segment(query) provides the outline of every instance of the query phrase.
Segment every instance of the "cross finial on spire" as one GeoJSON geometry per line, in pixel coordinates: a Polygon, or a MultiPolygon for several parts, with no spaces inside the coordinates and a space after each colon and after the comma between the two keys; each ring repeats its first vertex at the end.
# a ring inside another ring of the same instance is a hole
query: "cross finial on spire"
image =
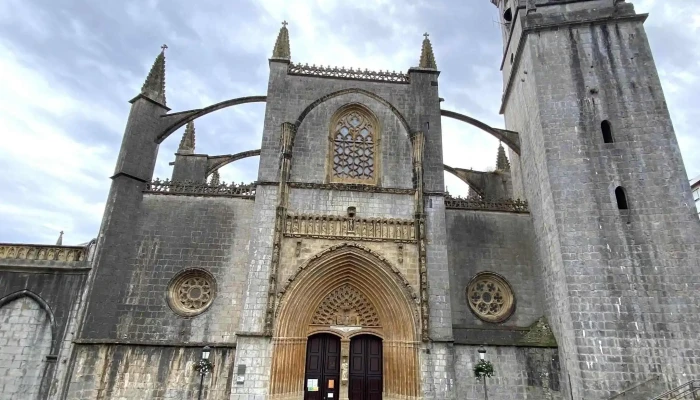
{"type": "Polygon", "coordinates": [[[437,67],[431,43],[429,39],[429,34],[426,32],[424,36],[419,64],[420,68],[437,70],[437,67]]]}
{"type": "Polygon", "coordinates": [[[165,52],[166,48],[167,50],[168,48],[167,44],[164,44],[161,46],[162,52],[165,52]]]}
{"type": "Polygon", "coordinates": [[[284,59],[289,60],[291,57],[290,51],[289,34],[287,27],[288,24],[286,20],[282,22],[282,27],[278,35],[273,52],[272,58],[279,59],[284,59]]]}

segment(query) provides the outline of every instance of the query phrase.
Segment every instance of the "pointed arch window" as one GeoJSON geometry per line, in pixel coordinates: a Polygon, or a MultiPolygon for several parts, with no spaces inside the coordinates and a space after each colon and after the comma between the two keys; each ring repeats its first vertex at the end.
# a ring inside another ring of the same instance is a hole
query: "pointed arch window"
{"type": "Polygon", "coordinates": [[[379,136],[379,125],[375,116],[367,109],[361,105],[353,104],[344,107],[337,111],[331,122],[330,140],[331,144],[330,182],[356,183],[373,185],[377,183],[377,147],[379,136]]]}

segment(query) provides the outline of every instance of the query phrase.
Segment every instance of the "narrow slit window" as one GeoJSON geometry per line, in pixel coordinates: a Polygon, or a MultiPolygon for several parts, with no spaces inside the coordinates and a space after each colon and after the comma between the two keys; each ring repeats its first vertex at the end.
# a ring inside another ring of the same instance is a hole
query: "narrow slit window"
{"type": "Polygon", "coordinates": [[[617,202],[618,209],[625,210],[629,208],[628,206],[628,202],[626,192],[624,188],[620,186],[615,189],[615,194],[617,202]]]}
{"type": "Polygon", "coordinates": [[[604,140],[604,143],[614,143],[612,131],[612,127],[609,121],[605,120],[601,122],[601,127],[604,140]]]}

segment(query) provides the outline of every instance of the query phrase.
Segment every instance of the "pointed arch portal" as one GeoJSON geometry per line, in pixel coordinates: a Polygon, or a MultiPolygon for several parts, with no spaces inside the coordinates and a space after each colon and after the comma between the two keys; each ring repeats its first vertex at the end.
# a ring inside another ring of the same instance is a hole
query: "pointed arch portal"
{"type": "MultiPolygon", "coordinates": [[[[343,244],[333,248],[314,258],[295,275],[289,286],[283,289],[274,330],[270,390],[272,399],[303,398],[306,390],[305,369],[308,337],[322,333],[329,333],[340,337],[343,344],[342,363],[349,365],[350,343],[353,337],[360,335],[374,335],[382,340],[383,392],[386,398],[414,399],[420,396],[419,371],[420,323],[416,296],[397,272],[384,260],[358,245],[343,244]]],[[[347,391],[349,381],[341,380],[341,394],[347,391]]]]}

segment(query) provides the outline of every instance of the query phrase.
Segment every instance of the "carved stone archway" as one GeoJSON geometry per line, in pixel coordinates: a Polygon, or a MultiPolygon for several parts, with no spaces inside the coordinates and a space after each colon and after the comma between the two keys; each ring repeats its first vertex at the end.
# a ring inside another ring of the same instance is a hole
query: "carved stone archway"
{"type": "Polygon", "coordinates": [[[274,330],[270,389],[271,399],[303,399],[306,346],[308,336],[320,332],[332,332],[344,338],[364,333],[370,333],[383,339],[384,400],[420,398],[420,367],[418,354],[420,346],[420,323],[417,303],[405,281],[387,262],[376,255],[356,245],[346,244],[334,248],[313,259],[295,275],[293,280],[284,291],[279,304],[279,310],[274,330]]]}

